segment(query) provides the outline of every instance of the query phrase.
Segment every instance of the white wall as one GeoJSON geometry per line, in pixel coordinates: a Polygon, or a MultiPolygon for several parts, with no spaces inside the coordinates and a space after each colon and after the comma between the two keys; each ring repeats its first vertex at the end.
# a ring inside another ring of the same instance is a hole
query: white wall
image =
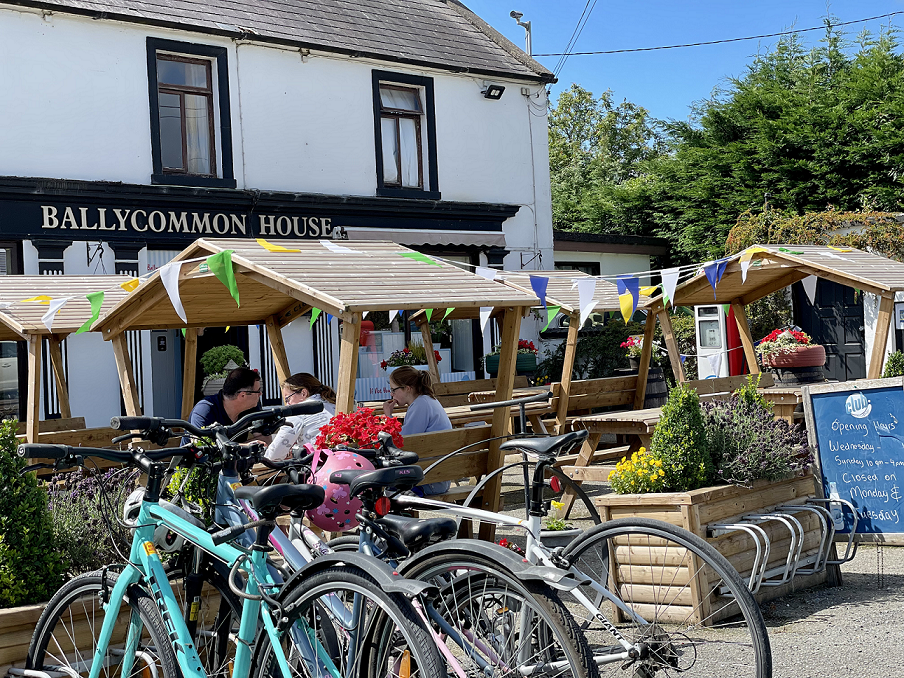
{"type": "Polygon", "coordinates": [[[600,263],[600,275],[614,275],[640,272],[650,270],[650,256],[639,254],[621,254],[589,252],[556,251],[554,257],[556,263],[600,263]]]}
{"type": "MultiPolygon", "coordinates": [[[[868,371],[875,339],[878,314],[879,296],[864,291],[863,296],[864,324],[864,344],[866,367],[868,371]]],[[[895,351],[895,320],[893,316],[887,340],[885,354],[883,358],[883,371],[885,362],[889,354],[895,351]]],[[[904,302],[904,293],[898,292],[895,297],[896,302],[904,302]]]]}

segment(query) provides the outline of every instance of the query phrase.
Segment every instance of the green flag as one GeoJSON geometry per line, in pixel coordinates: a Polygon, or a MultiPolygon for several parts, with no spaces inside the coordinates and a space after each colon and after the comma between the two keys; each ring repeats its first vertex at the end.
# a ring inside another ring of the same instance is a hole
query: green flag
{"type": "Polygon", "coordinates": [[[105,294],[102,290],[98,292],[87,293],[86,297],[90,303],[92,316],[74,333],[76,334],[80,334],[89,330],[92,324],[98,319],[105,294]]]}
{"type": "Polygon", "coordinates": [[[723,303],[722,308],[727,318],[730,312],[730,304],[724,304],[723,303]]]}
{"type": "Polygon", "coordinates": [[[233,250],[226,250],[206,258],[206,262],[210,270],[227,288],[239,307],[240,307],[239,294],[234,274],[232,260],[233,250]]]}
{"type": "Polygon", "coordinates": [[[419,252],[415,252],[403,252],[397,253],[403,257],[437,266],[441,266],[443,265],[428,256],[419,252]]]}
{"type": "Polygon", "coordinates": [[[542,331],[546,331],[550,324],[553,319],[557,316],[560,311],[561,306],[553,305],[547,305],[547,322],[542,331]]]}
{"type": "Polygon", "coordinates": [[[428,320],[428,322],[432,320],[433,309],[425,309],[425,314],[428,320]]]}
{"type": "Polygon", "coordinates": [[[311,329],[321,313],[321,309],[316,308],[312,308],[310,325],[311,329]]]}
{"type": "Polygon", "coordinates": [[[452,312],[456,309],[453,307],[449,308],[447,308],[445,313],[443,317],[443,320],[445,320],[451,312],[452,312]]]}

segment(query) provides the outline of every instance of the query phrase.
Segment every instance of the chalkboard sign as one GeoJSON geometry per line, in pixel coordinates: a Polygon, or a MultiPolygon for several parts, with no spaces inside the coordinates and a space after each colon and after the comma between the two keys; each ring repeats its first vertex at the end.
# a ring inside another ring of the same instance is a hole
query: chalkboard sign
{"type": "MultiPolygon", "coordinates": [[[[810,445],[818,450],[818,464],[826,497],[839,496],[856,506],[858,517],[857,534],[904,534],[904,379],[899,377],[894,379],[868,380],[803,387],[804,402],[810,445]]],[[[849,513],[845,510],[845,526],[840,532],[850,533],[853,522],[849,513]]]]}

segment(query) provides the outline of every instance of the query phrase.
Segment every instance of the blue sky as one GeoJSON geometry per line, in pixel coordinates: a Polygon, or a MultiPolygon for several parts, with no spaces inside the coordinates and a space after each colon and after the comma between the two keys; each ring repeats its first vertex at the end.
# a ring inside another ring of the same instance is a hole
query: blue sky
{"type": "MultiPolygon", "coordinates": [[[[598,0],[573,51],[610,50],[698,42],[772,33],[790,29],[820,26],[827,11],[827,0],[598,0]]],[[[740,76],[758,50],[767,51],[778,37],[727,44],[625,54],[569,57],[552,91],[554,97],[575,82],[596,94],[611,88],[616,102],[626,99],[647,108],[655,118],[686,119],[692,102],[706,98],[729,77],[740,76]]],[[[511,10],[521,11],[532,24],[534,54],[563,51],[586,4],[586,0],[463,0],[467,6],[517,45],[524,46],[524,30],[508,15],[511,10]]],[[[839,21],[849,21],[904,10],[904,0],[834,0],[828,8],[839,21]]],[[[844,28],[852,37],[865,27],[875,32],[890,19],[857,24],[844,28]]],[[[803,33],[806,43],[815,45],[822,36],[821,30],[803,33]]],[[[552,71],[559,57],[544,57],[537,59],[552,71]]],[[[904,13],[890,18],[893,26],[904,27],[904,13]]]]}

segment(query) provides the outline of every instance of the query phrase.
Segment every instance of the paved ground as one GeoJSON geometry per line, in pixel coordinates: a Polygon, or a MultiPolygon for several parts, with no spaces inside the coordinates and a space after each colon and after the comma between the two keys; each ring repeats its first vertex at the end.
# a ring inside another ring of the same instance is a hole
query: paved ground
{"type": "MultiPolygon", "coordinates": [[[[774,678],[904,678],[904,547],[883,547],[879,549],[873,545],[863,545],[854,560],[842,566],[843,585],[839,587],[822,586],[798,592],[762,605],[773,651],[774,678]]],[[[523,516],[523,499],[519,499],[518,491],[523,485],[518,474],[506,474],[503,489],[506,494],[506,512],[523,516]]],[[[592,523],[577,506],[572,522],[579,527],[589,527],[592,523]]],[[[602,484],[586,488],[592,496],[607,492],[608,485],[602,484]]],[[[501,531],[498,536],[515,536],[515,532],[501,531]]]]}

